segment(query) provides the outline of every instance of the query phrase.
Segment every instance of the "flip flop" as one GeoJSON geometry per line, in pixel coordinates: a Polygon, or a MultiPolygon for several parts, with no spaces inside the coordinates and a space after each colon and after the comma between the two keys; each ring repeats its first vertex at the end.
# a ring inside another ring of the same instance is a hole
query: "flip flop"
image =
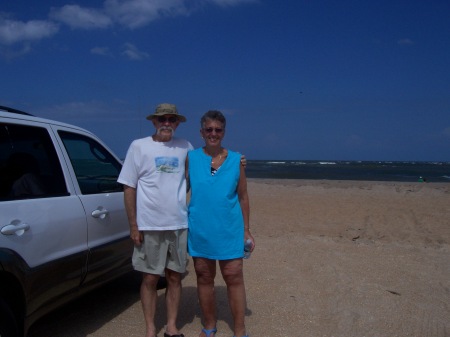
{"type": "Polygon", "coordinates": [[[164,333],[164,337],[184,337],[184,335],[183,334],[171,335],[170,335],[166,333],[164,333]]]}
{"type": "Polygon", "coordinates": [[[202,328],[202,332],[204,332],[206,336],[206,337],[210,337],[210,336],[213,332],[214,334],[217,332],[217,328],[209,329],[202,328]]]}

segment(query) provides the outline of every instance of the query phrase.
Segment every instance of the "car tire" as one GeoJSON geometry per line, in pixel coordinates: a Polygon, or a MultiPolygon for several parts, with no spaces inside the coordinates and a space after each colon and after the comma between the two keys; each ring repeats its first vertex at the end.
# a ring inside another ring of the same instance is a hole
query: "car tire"
{"type": "Polygon", "coordinates": [[[18,337],[19,333],[16,319],[13,313],[7,304],[3,299],[0,299],[0,336],[3,337],[18,337]]]}

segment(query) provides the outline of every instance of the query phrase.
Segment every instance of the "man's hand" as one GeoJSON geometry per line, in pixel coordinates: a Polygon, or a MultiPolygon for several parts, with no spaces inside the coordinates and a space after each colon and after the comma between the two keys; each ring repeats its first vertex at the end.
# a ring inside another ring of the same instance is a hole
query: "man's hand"
{"type": "Polygon", "coordinates": [[[140,246],[142,244],[143,240],[143,236],[142,232],[139,231],[138,228],[133,226],[130,230],[130,237],[133,241],[136,246],[140,246]]]}

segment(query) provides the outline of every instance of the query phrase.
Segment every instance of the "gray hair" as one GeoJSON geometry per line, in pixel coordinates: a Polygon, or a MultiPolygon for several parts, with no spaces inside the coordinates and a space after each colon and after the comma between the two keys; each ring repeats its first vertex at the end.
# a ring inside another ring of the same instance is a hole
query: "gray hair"
{"type": "Polygon", "coordinates": [[[222,113],[220,111],[216,110],[208,110],[201,118],[201,122],[200,120],[201,126],[202,129],[204,125],[204,124],[208,119],[211,120],[216,120],[222,123],[224,129],[226,126],[226,119],[222,113]]]}

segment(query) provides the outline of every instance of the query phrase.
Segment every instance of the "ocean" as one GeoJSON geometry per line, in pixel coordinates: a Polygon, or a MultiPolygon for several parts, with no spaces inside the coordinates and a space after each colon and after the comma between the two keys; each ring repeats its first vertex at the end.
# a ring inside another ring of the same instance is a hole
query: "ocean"
{"type": "Polygon", "coordinates": [[[418,181],[437,182],[450,182],[450,162],[423,162],[369,161],[336,161],[296,160],[248,160],[247,163],[246,173],[248,178],[299,179],[330,180],[356,180],[379,181],[418,182],[418,181]]]}

